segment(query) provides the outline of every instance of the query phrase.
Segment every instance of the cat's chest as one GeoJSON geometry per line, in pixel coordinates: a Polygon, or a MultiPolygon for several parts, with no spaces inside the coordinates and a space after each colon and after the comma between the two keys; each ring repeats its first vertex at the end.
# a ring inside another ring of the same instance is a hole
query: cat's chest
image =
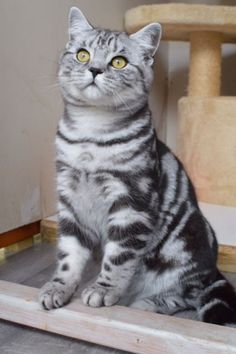
{"type": "Polygon", "coordinates": [[[110,204],[109,199],[102,189],[103,189],[96,181],[97,178],[93,175],[87,172],[81,171],[80,175],[77,181],[75,181],[74,185],[71,191],[74,208],[79,216],[83,224],[87,225],[93,229],[100,234],[104,234],[107,214],[110,204]]]}
{"type": "Polygon", "coordinates": [[[63,163],[61,164],[61,170],[58,170],[57,179],[57,185],[59,193],[66,195],[72,206],[74,211],[78,216],[83,225],[87,225],[102,237],[106,237],[107,219],[109,214],[109,210],[118,196],[128,194],[128,188],[120,179],[115,177],[105,170],[91,172],[87,169],[78,169],[63,163]]]}
{"type": "Polygon", "coordinates": [[[96,151],[92,145],[93,144],[88,144],[84,143],[86,144],[79,144],[75,146],[70,146],[69,150],[64,150],[67,160],[68,161],[70,165],[74,166],[81,170],[85,169],[87,170],[91,170],[96,166],[102,161],[102,156],[101,152],[96,151]]]}
{"type": "Polygon", "coordinates": [[[57,155],[59,159],[61,159],[71,166],[71,167],[75,168],[79,170],[85,170],[92,173],[100,169],[110,168],[115,162],[116,156],[119,155],[115,148],[111,148],[104,146],[98,146],[93,143],[89,143],[69,144],[62,142],[60,142],[57,155]]]}

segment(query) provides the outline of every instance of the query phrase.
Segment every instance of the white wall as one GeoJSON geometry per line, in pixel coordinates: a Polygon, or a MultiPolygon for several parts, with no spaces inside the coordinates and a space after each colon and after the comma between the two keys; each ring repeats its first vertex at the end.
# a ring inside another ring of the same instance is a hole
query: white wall
{"type": "MultiPolygon", "coordinates": [[[[0,171],[0,233],[9,230],[42,218],[55,212],[54,149],[54,138],[57,122],[62,111],[62,103],[56,81],[57,61],[60,51],[64,46],[67,40],[67,17],[70,6],[77,5],[86,13],[93,24],[116,29],[122,29],[124,13],[127,9],[140,4],[150,3],[146,0],[101,0],[97,1],[87,0],[74,1],[70,0],[0,0],[0,41],[1,45],[0,66],[0,171]]],[[[156,117],[163,116],[163,103],[164,103],[167,61],[167,46],[163,43],[159,58],[158,85],[155,89],[155,96],[153,102],[156,117]]]]}

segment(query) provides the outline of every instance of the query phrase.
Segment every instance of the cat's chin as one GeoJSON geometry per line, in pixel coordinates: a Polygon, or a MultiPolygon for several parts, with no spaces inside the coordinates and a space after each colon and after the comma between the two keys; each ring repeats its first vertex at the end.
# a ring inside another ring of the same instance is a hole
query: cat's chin
{"type": "Polygon", "coordinates": [[[83,96],[89,101],[96,101],[102,99],[104,95],[99,88],[95,83],[93,83],[89,85],[83,90],[83,96]]]}

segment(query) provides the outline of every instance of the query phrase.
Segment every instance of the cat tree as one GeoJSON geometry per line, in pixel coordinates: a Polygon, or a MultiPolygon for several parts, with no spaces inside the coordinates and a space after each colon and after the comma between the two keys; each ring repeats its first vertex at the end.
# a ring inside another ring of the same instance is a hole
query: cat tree
{"type": "Polygon", "coordinates": [[[178,154],[185,166],[195,186],[199,201],[228,206],[236,206],[236,97],[220,97],[221,77],[221,43],[236,43],[236,7],[180,4],[162,4],[158,5],[141,6],[130,10],[126,13],[125,22],[126,30],[131,33],[152,22],[160,22],[163,27],[163,40],[190,41],[190,56],[189,77],[188,96],[180,99],[178,105],[179,124],[178,145],[178,154]]]}

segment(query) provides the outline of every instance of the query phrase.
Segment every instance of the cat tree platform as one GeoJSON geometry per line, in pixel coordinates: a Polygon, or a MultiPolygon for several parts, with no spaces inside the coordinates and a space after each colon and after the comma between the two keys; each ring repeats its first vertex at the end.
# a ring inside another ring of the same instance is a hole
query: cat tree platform
{"type": "Polygon", "coordinates": [[[125,17],[125,26],[127,31],[131,33],[152,22],[160,22],[164,28],[162,40],[166,40],[189,41],[192,33],[202,31],[217,32],[223,34],[223,42],[232,43],[236,42],[236,7],[230,6],[218,6],[191,4],[173,4],[169,4],[149,5],[136,7],[127,11],[125,17]]]}
{"type": "Polygon", "coordinates": [[[236,206],[236,97],[220,97],[221,77],[221,43],[236,43],[236,7],[180,4],[163,4],[158,5],[141,6],[130,10],[126,13],[125,22],[126,30],[131,33],[152,22],[160,22],[163,27],[163,40],[190,41],[190,57],[189,76],[188,97],[182,98],[179,102],[179,115],[180,129],[178,139],[178,154],[185,166],[195,186],[199,201],[227,206],[236,206]]]}

